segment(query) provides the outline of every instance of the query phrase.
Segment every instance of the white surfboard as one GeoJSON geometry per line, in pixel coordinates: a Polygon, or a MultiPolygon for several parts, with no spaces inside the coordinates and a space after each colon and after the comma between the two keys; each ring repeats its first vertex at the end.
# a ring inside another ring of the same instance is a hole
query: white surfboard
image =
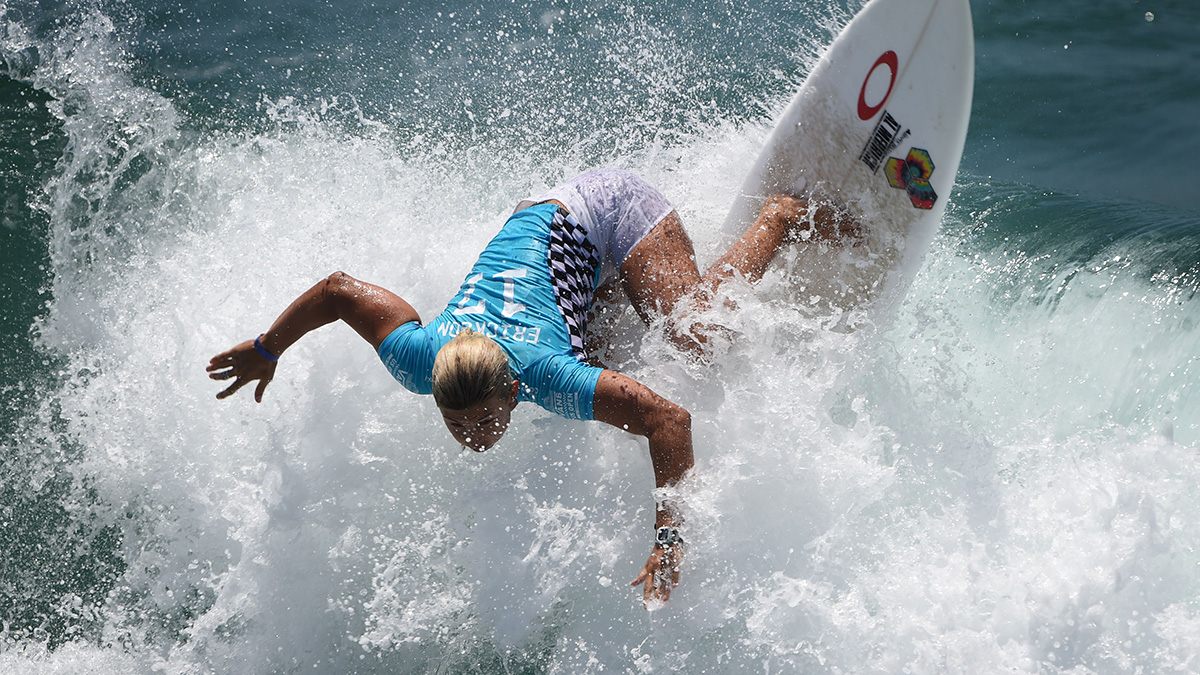
{"type": "Polygon", "coordinates": [[[831,45],[780,118],[726,219],[722,235],[728,240],[741,234],[756,216],[766,196],[778,192],[809,191],[814,204],[828,199],[842,204],[861,224],[866,238],[859,247],[804,244],[787,274],[797,281],[799,302],[836,309],[888,306],[906,291],[935,233],[949,197],[963,149],[970,114],[974,75],[974,45],[969,0],[870,0],[831,45]]]}

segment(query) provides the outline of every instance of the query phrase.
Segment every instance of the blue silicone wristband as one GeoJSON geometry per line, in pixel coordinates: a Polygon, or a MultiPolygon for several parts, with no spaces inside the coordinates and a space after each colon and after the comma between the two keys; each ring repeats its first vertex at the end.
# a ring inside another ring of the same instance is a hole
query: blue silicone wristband
{"type": "Polygon", "coordinates": [[[265,359],[273,363],[278,362],[279,357],[271,353],[262,345],[261,340],[262,334],[261,336],[256,337],[253,344],[256,351],[265,359]]]}

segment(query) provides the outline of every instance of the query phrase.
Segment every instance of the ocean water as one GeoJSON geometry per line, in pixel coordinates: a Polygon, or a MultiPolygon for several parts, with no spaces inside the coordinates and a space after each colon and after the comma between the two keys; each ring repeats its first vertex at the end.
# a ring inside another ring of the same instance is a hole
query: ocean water
{"type": "Polygon", "coordinates": [[[1155,673],[1200,672],[1200,152],[1200,7],[1193,0],[975,1],[976,97],[962,168],[939,234],[895,316],[854,331],[786,300],[796,281],[775,270],[758,286],[733,288],[739,311],[719,317],[741,336],[709,366],[687,362],[624,311],[613,317],[610,362],[693,411],[698,474],[684,492],[691,542],[681,585],[666,607],[648,613],[629,584],[647,555],[654,485],[644,442],[600,425],[566,421],[522,405],[505,440],[483,456],[457,450],[429,402],[397,387],[364,343],[343,326],[322,328],[289,351],[261,406],[243,396],[219,403],[203,369],[210,355],[261,331],[297,293],[338,268],[396,290],[427,317],[440,310],[515,201],[585,169],[610,165],[638,171],[675,201],[705,263],[719,255],[718,227],[773,120],[860,1],[529,2],[182,2],[0,0],[0,673],[40,673],[1155,673]]]}

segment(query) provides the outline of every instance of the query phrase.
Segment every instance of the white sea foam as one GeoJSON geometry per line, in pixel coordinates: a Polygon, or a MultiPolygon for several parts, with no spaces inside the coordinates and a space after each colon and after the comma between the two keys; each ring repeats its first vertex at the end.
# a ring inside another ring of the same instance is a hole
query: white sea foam
{"type": "MultiPolygon", "coordinates": [[[[566,421],[524,405],[503,442],[483,456],[458,450],[429,401],[398,388],[366,344],[344,326],[325,327],[287,352],[261,406],[244,393],[220,403],[203,369],[210,355],[262,331],[292,297],[337,268],[398,291],[427,318],[441,309],[514,203],[581,167],[564,160],[393,143],[386,131],[350,135],[286,101],[274,107],[272,130],[183,139],[170,106],[79,51],[70,56],[96,73],[77,111],[62,111],[73,157],[50,190],[56,283],[41,342],[66,358],[62,387],[50,393],[80,454],[68,468],[95,497],[90,516],[119,528],[126,571],[95,613],[96,636],[47,653],[29,641],[6,645],[0,666],[12,673],[109,672],[513,672],[959,672],[1126,673],[1195,669],[1200,648],[1196,393],[1172,378],[1195,378],[1194,300],[1124,264],[1083,263],[1052,306],[1022,297],[1024,273],[1038,264],[1015,252],[963,248],[967,232],[1007,213],[955,211],[893,324],[844,333],[836,320],[791,304],[795,281],[773,271],[757,288],[734,287],[738,310],[716,313],[739,336],[709,367],[689,363],[626,312],[614,319],[612,363],[693,412],[698,471],[685,491],[689,546],[681,587],[663,609],[646,613],[629,583],[649,552],[653,479],[644,441],[598,424],[566,421]],[[1173,439],[1157,432],[1162,419],[1173,419],[1173,439]]],[[[607,161],[640,172],[676,202],[704,261],[715,259],[719,223],[767,128],[729,125],[706,130],[683,144],[623,152],[607,161]]]]}

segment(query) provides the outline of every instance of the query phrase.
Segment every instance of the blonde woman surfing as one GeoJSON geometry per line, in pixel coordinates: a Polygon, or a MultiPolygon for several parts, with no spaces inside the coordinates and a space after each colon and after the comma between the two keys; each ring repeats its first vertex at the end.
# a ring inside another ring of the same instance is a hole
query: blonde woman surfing
{"type": "MultiPolygon", "coordinates": [[[[685,351],[702,354],[706,340],[700,326],[671,326],[670,319],[679,302],[703,303],[720,283],[736,274],[757,282],[781,245],[805,227],[820,237],[836,239],[839,226],[827,207],[808,217],[807,201],[784,195],[770,196],[753,226],[702,276],[696,268],[693,245],[672,205],[655,189],[632,174],[617,170],[592,171],[521,204],[485,249],[444,312],[426,324],[405,300],[385,289],[336,272],[298,297],[263,334],[214,357],[207,368],[212,379],[234,381],[216,396],[223,399],[256,380],[255,400],[260,402],[281,355],[307,332],[340,319],[375,348],[388,371],[406,388],[418,394],[432,394],[447,428],[458,442],[480,453],[492,447],[507,430],[513,408],[525,400],[565,417],[603,422],[647,438],[657,488],[674,486],[693,468],[691,414],[631,377],[584,363],[584,338],[589,306],[605,272],[621,284],[637,313],[647,322],[665,316],[671,341],[685,351]]],[[[680,516],[666,503],[657,505],[652,553],[632,585],[642,585],[645,604],[666,601],[677,582],[683,552],[680,516]]]]}

